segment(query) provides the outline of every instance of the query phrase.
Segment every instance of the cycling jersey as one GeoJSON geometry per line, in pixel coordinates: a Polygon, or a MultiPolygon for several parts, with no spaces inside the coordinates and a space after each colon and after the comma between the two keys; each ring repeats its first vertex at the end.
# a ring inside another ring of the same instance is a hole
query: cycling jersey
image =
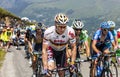
{"type": "Polygon", "coordinates": [[[38,50],[42,51],[42,41],[43,39],[42,34],[38,36],[36,36],[36,32],[34,32],[33,35],[33,42],[34,40],[33,45],[33,49],[37,51],[40,51],[38,50]]]}
{"type": "Polygon", "coordinates": [[[66,47],[66,43],[67,45],[68,41],[71,43],[75,43],[76,41],[75,37],[75,33],[73,29],[71,27],[67,26],[65,32],[64,33],[60,35],[57,33],[56,34],[56,30],[55,26],[52,26],[47,29],[46,30],[44,34],[44,40],[45,38],[44,44],[48,44],[50,46],[55,50],[57,51],[61,51],[65,49],[66,47]]]}
{"type": "Polygon", "coordinates": [[[77,43],[80,44],[81,44],[87,40],[88,40],[88,34],[83,30],[82,30],[79,36],[79,39],[77,39],[77,43]]]}
{"type": "Polygon", "coordinates": [[[5,33],[5,41],[10,41],[10,40],[12,36],[12,31],[11,30],[7,30],[5,33]]]}
{"type": "Polygon", "coordinates": [[[34,39],[34,43],[38,43],[36,44],[41,43],[42,43],[42,38],[43,40],[42,34],[38,36],[36,36],[36,32],[33,33],[34,39]]]}
{"type": "Polygon", "coordinates": [[[100,41],[101,36],[102,32],[101,30],[97,30],[94,35],[93,38],[93,40],[97,40],[97,43],[103,43],[107,45],[111,45],[111,42],[115,41],[114,40],[114,38],[111,32],[110,31],[108,32],[106,37],[104,41],[100,41]]]}
{"type": "Polygon", "coordinates": [[[117,36],[117,31],[116,30],[112,30],[111,32],[113,36],[113,37],[117,36]]]}
{"type": "MultiPolygon", "coordinates": [[[[111,46],[111,42],[114,42],[114,38],[111,32],[109,30],[108,32],[104,40],[105,41],[100,41],[102,33],[102,31],[100,29],[96,31],[92,39],[92,40],[96,40],[97,41],[96,46],[96,48],[100,50],[102,52],[105,50],[110,48],[111,46]]],[[[93,49],[92,57],[93,59],[97,58],[97,54],[93,49]]]]}

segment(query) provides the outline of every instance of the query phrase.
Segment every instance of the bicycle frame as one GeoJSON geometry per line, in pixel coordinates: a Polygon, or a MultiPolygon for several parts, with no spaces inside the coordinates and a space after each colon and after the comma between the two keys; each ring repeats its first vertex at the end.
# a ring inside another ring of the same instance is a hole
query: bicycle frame
{"type": "MultiPolygon", "coordinates": [[[[111,52],[110,54],[103,54],[98,57],[98,62],[96,66],[97,67],[95,68],[100,67],[100,73],[99,75],[97,71],[97,77],[102,77],[104,73],[104,72],[108,71],[107,73],[107,75],[109,71],[110,74],[111,75],[112,74],[109,68],[110,64],[109,60],[111,56],[112,58],[114,53],[115,55],[115,52],[111,52]]],[[[98,72],[98,69],[97,70],[98,72]]]]}
{"type": "Polygon", "coordinates": [[[35,51],[34,50],[33,55],[36,55],[37,59],[36,57],[36,77],[38,77],[42,75],[42,56],[41,58],[42,53],[40,52],[35,51]]]}

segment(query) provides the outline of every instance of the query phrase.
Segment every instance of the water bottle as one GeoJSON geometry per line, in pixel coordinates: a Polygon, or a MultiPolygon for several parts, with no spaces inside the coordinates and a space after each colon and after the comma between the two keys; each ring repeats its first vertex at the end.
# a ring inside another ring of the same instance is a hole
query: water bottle
{"type": "Polygon", "coordinates": [[[100,77],[101,73],[101,69],[100,66],[97,66],[97,77],[100,77]]]}

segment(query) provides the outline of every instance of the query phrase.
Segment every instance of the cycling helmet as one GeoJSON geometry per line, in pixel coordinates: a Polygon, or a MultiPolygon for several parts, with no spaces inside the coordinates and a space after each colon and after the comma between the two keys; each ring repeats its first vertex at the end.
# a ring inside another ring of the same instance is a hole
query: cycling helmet
{"type": "Polygon", "coordinates": [[[110,28],[114,28],[115,26],[115,22],[111,21],[107,21],[108,25],[109,23],[110,28]]]}
{"type": "Polygon", "coordinates": [[[74,20],[72,24],[72,28],[79,29],[83,28],[84,26],[83,22],[80,20],[74,20]]]}
{"type": "Polygon", "coordinates": [[[38,24],[39,27],[42,27],[43,25],[40,21],[38,24]]]}
{"type": "Polygon", "coordinates": [[[54,19],[54,21],[60,24],[65,24],[69,21],[68,17],[64,14],[62,13],[60,13],[56,15],[54,19]]]}
{"type": "Polygon", "coordinates": [[[100,25],[101,28],[103,29],[107,28],[108,30],[110,28],[109,24],[106,22],[102,22],[100,25]]]}

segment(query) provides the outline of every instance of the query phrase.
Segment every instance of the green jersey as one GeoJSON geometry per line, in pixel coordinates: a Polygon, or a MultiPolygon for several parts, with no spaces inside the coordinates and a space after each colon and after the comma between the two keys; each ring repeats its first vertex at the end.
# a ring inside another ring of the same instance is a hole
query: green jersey
{"type": "Polygon", "coordinates": [[[77,38],[77,44],[81,44],[86,41],[88,40],[88,33],[87,35],[86,31],[82,30],[82,31],[79,36],[79,38],[77,38]]]}

